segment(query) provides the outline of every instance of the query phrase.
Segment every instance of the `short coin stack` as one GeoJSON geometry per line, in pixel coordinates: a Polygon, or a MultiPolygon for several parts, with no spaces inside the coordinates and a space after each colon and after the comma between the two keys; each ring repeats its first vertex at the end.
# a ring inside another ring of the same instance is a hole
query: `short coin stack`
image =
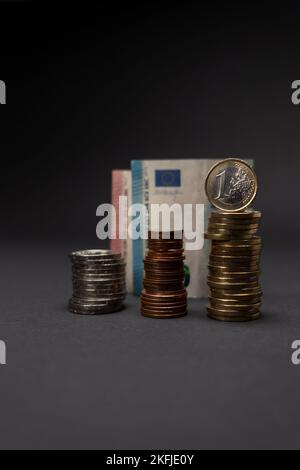
{"type": "Polygon", "coordinates": [[[210,289],[208,315],[216,320],[229,321],[245,321],[257,319],[260,315],[262,291],[259,281],[261,248],[262,247],[261,238],[256,235],[261,217],[261,213],[253,210],[245,210],[241,212],[231,213],[220,211],[212,212],[205,237],[211,240],[212,245],[208,268],[209,268],[208,285],[210,289]]]}
{"type": "Polygon", "coordinates": [[[149,250],[144,261],[145,272],[144,285],[145,289],[141,296],[142,304],[142,315],[154,318],[168,318],[184,316],[187,312],[187,293],[184,284],[184,253],[182,235],[180,239],[176,239],[174,231],[169,234],[169,239],[165,239],[163,233],[161,232],[154,234],[149,233],[149,250]]]}
{"type": "Polygon", "coordinates": [[[116,312],[122,309],[126,295],[125,272],[125,264],[120,254],[112,251],[104,250],[87,250],[74,252],[70,256],[72,262],[73,284],[73,294],[72,298],[69,302],[69,311],[79,314],[92,315],[116,312]]]}

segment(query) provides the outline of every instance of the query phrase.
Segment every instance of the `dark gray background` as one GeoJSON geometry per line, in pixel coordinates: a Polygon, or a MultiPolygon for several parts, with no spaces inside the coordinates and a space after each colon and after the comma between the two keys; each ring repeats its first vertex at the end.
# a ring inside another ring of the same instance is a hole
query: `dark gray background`
{"type": "Polygon", "coordinates": [[[143,6],[64,8],[61,3],[43,3],[43,7],[33,4],[1,5],[1,54],[0,79],[7,83],[7,105],[0,107],[2,182],[0,337],[8,343],[8,365],[0,368],[0,448],[299,448],[299,401],[300,367],[291,366],[291,342],[300,337],[299,310],[299,161],[298,157],[300,108],[291,103],[291,82],[300,78],[298,4],[287,1],[281,9],[266,3],[242,5],[230,2],[221,8],[188,4],[163,9],[159,3],[152,2],[143,6]],[[66,313],[66,303],[71,291],[68,251],[100,245],[95,234],[97,205],[110,201],[110,180],[112,168],[128,168],[132,158],[213,157],[236,156],[255,159],[260,185],[256,206],[264,212],[263,234],[265,247],[263,281],[265,296],[263,319],[253,324],[229,325],[208,320],[205,315],[205,301],[191,301],[189,317],[172,321],[154,321],[140,317],[138,300],[130,297],[125,312],[96,318],[82,318],[66,313]]]}

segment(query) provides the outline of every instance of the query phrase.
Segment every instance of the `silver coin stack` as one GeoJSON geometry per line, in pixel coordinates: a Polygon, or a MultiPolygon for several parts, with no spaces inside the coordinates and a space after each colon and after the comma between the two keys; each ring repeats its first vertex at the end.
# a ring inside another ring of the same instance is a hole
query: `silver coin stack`
{"type": "Polygon", "coordinates": [[[123,259],[120,253],[107,250],[86,250],[71,253],[70,257],[72,262],[73,286],[73,295],[69,303],[69,310],[73,313],[88,315],[93,315],[111,313],[119,311],[123,308],[126,295],[125,264],[123,259]]]}

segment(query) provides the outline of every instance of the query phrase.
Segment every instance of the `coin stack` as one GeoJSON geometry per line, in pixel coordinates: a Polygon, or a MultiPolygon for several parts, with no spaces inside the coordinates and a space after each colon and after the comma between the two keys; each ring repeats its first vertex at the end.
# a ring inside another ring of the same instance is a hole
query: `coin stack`
{"type": "Polygon", "coordinates": [[[160,232],[155,234],[150,232],[148,246],[149,250],[144,261],[145,274],[144,283],[144,291],[141,296],[142,306],[142,315],[154,318],[172,318],[186,315],[187,311],[187,293],[184,284],[184,260],[185,258],[184,254],[182,234],[180,239],[176,239],[175,232],[168,234],[170,239],[166,239],[166,234],[160,232]]]}
{"type": "Polygon", "coordinates": [[[260,315],[262,292],[259,280],[260,270],[260,260],[262,244],[261,238],[256,235],[261,218],[261,213],[253,210],[245,210],[241,212],[229,213],[222,211],[211,212],[207,232],[204,237],[211,240],[211,250],[208,268],[209,268],[208,283],[210,290],[208,314],[211,318],[224,321],[245,321],[258,319],[260,315]]]}
{"type": "Polygon", "coordinates": [[[69,310],[73,313],[88,315],[92,315],[116,312],[122,309],[126,295],[125,272],[125,264],[120,253],[106,250],[88,250],[84,251],[73,252],[70,256],[72,262],[73,284],[73,295],[69,303],[69,310]]]}

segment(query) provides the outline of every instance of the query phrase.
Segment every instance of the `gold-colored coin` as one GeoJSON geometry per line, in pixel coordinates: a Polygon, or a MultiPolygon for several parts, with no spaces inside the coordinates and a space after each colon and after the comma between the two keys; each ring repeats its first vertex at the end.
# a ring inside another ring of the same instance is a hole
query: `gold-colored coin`
{"type": "Polygon", "coordinates": [[[222,211],[231,213],[243,211],[249,206],[255,198],[258,188],[257,177],[254,171],[247,163],[242,160],[233,158],[229,158],[218,163],[211,168],[206,179],[205,187],[207,196],[211,204],[222,211]]]}
{"type": "Polygon", "coordinates": [[[235,213],[220,211],[212,211],[210,214],[210,218],[219,219],[223,219],[228,220],[232,219],[241,223],[245,220],[248,224],[248,220],[259,219],[261,219],[262,215],[262,213],[258,211],[256,211],[252,209],[247,209],[240,212],[233,212],[235,213]]]}
{"type": "Polygon", "coordinates": [[[220,262],[233,263],[237,263],[242,264],[244,261],[247,265],[248,262],[252,263],[257,262],[259,262],[260,258],[261,258],[259,254],[251,255],[244,255],[240,256],[236,255],[216,255],[212,254],[208,259],[214,263],[220,262]]]}
{"type": "Polygon", "coordinates": [[[210,288],[211,294],[211,296],[221,298],[229,298],[233,299],[238,298],[245,299],[253,297],[259,295],[263,295],[262,290],[260,285],[257,285],[259,286],[245,288],[237,290],[229,291],[231,290],[220,288],[210,288]]]}
{"type": "Polygon", "coordinates": [[[218,263],[214,263],[210,262],[208,266],[208,268],[216,268],[221,270],[222,271],[240,271],[244,272],[251,271],[257,271],[261,268],[260,267],[259,263],[250,264],[241,264],[237,265],[237,263],[222,263],[224,264],[218,263]]]}
{"type": "Polygon", "coordinates": [[[212,300],[211,301],[211,308],[215,308],[230,312],[234,311],[251,313],[256,313],[261,307],[262,303],[261,301],[251,304],[232,304],[224,302],[219,302],[214,299],[212,300]]]}
{"type": "Polygon", "coordinates": [[[227,268],[211,268],[210,266],[209,271],[211,275],[221,276],[238,276],[245,277],[258,276],[262,273],[261,272],[260,270],[249,271],[245,271],[239,270],[241,271],[234,270],[230,270],[227,268]]]}
{"type": "MultiPolygon", "coordinates": [[[[225,224],[240,225],[246,227],[251,224],[254,224],[259,225],[261,221],[261,217],[243,218],[232,217],[227,215],[228,216],[220,217],[216,217],[211,214],[209,217],[209,223],[212,224],[225,224]]],[[[237,214],[241,214],[243,213],[239,213],[237,214]]]]}
{"type": "MultiPolygon", "coordinates": [[[[215,233],[207,232],[203,235],[205,239],[214,240],[227,241],[232,239],[233,237],[232,233],[228,232],[223,232],[219,231],[221,232],[213,232],[215,233]]],[[[249,232],[242,232],[238,235],[234,235],[235,240],[243,240],[252,239],[253,235],[257,232],[253,232],[251,231],[249,232]]]]}
{"type": "Polygon", "coordinates": [[[260,245],[248,245],[250,246],[245,245],[241,245],[229,246],[231,247],[220,245],[216,245],[212,244],[211,251],[214,252],[228,252],[233,254],[238,253],[236,254],[243,253],[250,254],[261,253],[262,249],[260,245]]]}
{"type": "Polygon", "coordinates": [[[234,224],[230,222],[224,223],[215,222],[215,223],[210,222],[208,226],[209,231],[220,230],[235,231],[235,230],[240,231],[258,230],[259,226],[259,224],[257,224],[253,223],[240,225],[241,224],[234,224]]]}
{"type": "Polygon", "coordinates": [[[208,286],[212,288],[226,290],[239,290],[239,291],[244,288],[252,288],[259,287],[259,285],[257,281],[247,282],[240,281],[234,282],[223,282],[207,281],[208,286]]]}
{"type": "Polygon", "coordinates": [[[208,317],[215,320],[219,321],[228,322],[245,322],[254,321],[260,318],[261,315],[259,311],[258,313],[251,315],[244,315],[240,316],[240,315],[229,316],[220,314],[216,314],[208,312],[208,317]]]}
{"type": "Polygon", "coordinates": [[[223,304],[228,306],[229,305],[233,306],[238,305],[252,305],[261,302],[261,295],[254,295],[256,296],[245,298],[247,299],[239,298],[224,297],[210,296],[208,297],[211,303],[217,303],[221,305],[223,304]]]}
{"type": "Polygon", "coordinates": [[[240,276],[236,275],[232,276],[230,275],[222,276],[221,274],[217,275],[210,273],[210,274],[207,279],[212,282],[239,282],[243,282],[247,283],[251,282],[258,281],[258,277],[257,275],[245,276],[240,276]]]}
{"type": "Polygon", "coordinates": [[[213,245],[218,246],[216,245],[230,247],[232,246],[234,247],[237,245],[260,245],[262,244],[262,240],[260,236],[256,235],[255,236],[250,239],[251,240],[248,239],[244,241],[239,239],[239,240],[218,241],[218,240],[212,242],[213,245]]]}
{"type": "Polygon", "coordinates": [[[232,306],[232,309],[230,310],[222,308],[212,307],[207,307],[209,312],[216,314],[232,316],[239,315],[249,315],[257,313],[260,311],[260,305],[258,306],[253,306],[247,311],[242,312],[241,310],[235,309],[232,306]]]}

